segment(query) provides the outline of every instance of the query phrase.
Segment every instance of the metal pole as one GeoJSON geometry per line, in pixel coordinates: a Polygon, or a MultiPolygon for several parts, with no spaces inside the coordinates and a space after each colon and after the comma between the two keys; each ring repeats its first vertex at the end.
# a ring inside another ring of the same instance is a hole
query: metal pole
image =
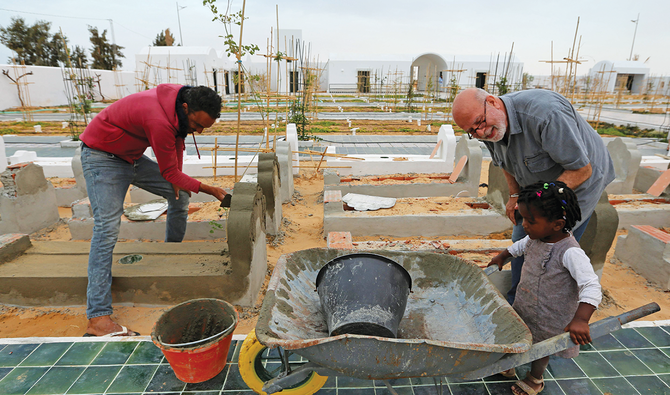
{"type": "Polygon", "coordinates": [[[639,20],[639,12],[636,20],[631,20],[631,22],[635,22],[636,26],[635,25],[634,35],[631,47],[631,50],[628,61],[632,60],[632,56],[634,44],[635,41],[637,28],[639,20]]]}
{"type": "MultiPolygon", "coordinates": [[[[180,8],[177,1],[176,3],[178,19],[178,22],[180,38],[180,45],[183,46],[182,29],[181,31],[180,17],[179,10],[180,12],[180,8]]],[[[186,8],[186,6],[182,7],[181,8],[186,8]]]]}

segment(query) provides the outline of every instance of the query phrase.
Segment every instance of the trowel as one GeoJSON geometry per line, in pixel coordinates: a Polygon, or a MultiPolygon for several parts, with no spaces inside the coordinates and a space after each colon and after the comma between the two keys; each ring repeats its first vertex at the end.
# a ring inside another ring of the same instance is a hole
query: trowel
{"type": "Polygon", "coordinates": [[[230,208],[231,204],[232,196],[232,192],[233,191],[225,190],[227,194],[225,195],[220,204],[220,207],[225,208],[230,208]]]}

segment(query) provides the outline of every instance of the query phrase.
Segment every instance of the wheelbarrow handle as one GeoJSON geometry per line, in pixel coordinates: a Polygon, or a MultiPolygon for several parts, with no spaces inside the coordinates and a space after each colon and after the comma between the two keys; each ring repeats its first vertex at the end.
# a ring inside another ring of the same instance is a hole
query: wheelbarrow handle
{"type": "Polygon", "coordinates": [[[635,309],[621,314],[613,318],[618,319],[621,325],[634,321],[638,319],[654,313],[660,311],[660,307],[657,303],[653,302],[646,305],[639,307],[635,309]]]}
{"type": "MultiPolygon", "coordinates": [[[[483,378],[511,368],[522,365],[567,349],[576,345],[572,341],[568,332],[565,332],[546,340],[533,344],[528,352],[516,354],[506,354],[501,359],[494,363],[473,371],[467,372],[452,376],[460,379],[467,380],[483,378]]],[[[616,316],[609,317],[595,322],[589,325],[591,338],[595,339],[620,329],[622,325],[654,313],[660,310],[659,304],[653,302],[648,304],[616,316]]]]}

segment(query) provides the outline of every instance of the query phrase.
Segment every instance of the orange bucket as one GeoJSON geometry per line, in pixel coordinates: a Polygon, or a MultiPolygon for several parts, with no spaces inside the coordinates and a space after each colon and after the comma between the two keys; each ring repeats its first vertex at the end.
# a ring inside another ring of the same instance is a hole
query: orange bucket
{"type": "Polygon", "coordinates": [[[214,377],[222,371],[227,362],[227,357],[233,333],[236,327],[238,319],[237,313],[232,305],[222,300],[214,299],[195,299],[180,304],[165,312],[156,323],[152,332],[152,340],[161,350],[171,366],[177,378],[185,383],[198,383],[206,381],[214,377]]]}

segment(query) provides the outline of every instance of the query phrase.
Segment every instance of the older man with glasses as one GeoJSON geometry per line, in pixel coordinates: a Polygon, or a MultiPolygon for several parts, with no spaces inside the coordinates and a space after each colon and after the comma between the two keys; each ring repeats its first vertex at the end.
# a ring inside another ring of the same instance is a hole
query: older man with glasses
{"type": "MultiPolygon", "coordinates": [[[[576,111],[566,98],[554,92],[540,89],[515,92],[498,97],[478,88],[469,88],[458,94],[454,101],[452,111],[455,123],[466,132],[469,138],[476,138],[484,142],[490,152],[494,165],[502,167],[509,189],[510,196],[506,206],[506,214],[514,225],[512,238],[514,242],[526,236],[516,206],[519,191],[523,187],[539,181],[551,182],[557,180],[564,182],[576,192],[583,219],[575,225],[573,234],[578,241],[581,237],[604,189],[615,177],[614,167],[608,151],[599,135],[576,111]]],[[[507,296],[508,302],[513,303],[523,263],[523,257],[512,260],[512,286],[507,296]]]]}

